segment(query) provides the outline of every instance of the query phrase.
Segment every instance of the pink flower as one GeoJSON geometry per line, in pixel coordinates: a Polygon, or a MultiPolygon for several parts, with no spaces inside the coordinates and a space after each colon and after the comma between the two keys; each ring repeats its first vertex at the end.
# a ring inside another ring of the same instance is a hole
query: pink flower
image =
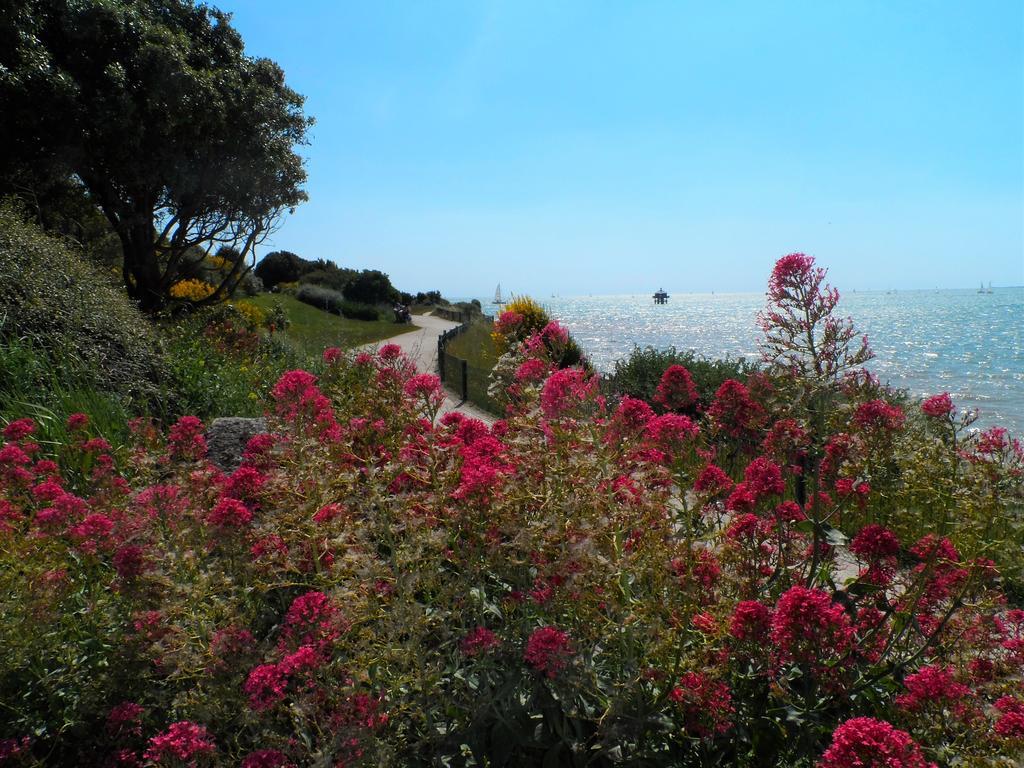
{"type": "Polygon", "coordinates": [[[272,707],[284,700],[288,683],[288,676],[284,669],[278,664],[262,664],[251,670],[243,687],[244,692],[248,695],[250,707],[255,711],[263,711],[272,707]]]}
{"type": "Polygon", "coordinates": [[[994,703],[995,709],[1002,714],[995,724],[995,732],[1003,738],[1024,739],[1024,701],[1012,696],[1003,696],[994,703]]]}
{"type": "Polygon", "coordinates": [[[85,453],[105,453],[112,450],[110,443],[106,440],[102,438],[93,438],[86,441],[81,444],[81,450],[85,453]]]}
{"type": "Polygon", "coordinates": [[[392,342],[381,347],[378,352],[379,358],[384,361],[394,361],[399,360],[402,356],[402,351],[400,346],[392,342]]]}
{"type": "Polygon", "coordinates": [[[548,374],[549,370],[549,366],[544,360],[537,358],[531,358],[526,360],[518,366],[514,374],[515,381],[528,384],[537,383],[544,380],[548,374]]]}
{"type": "Polygon", "coordinates": [[[467,656],[476,656],[487,652],[501,644],[500,641],[496,635],[490,630],[485,627],[476,627],[467,634],[462,640],[461,645],[462,652],[467,656]]]}
{"type": "Polygon", "coordinates": [[[906,732],[895,728],[886,722],[867,717],[858,717],[846,721],[834,731],[831,743],[818,764],[818,768],[934,768],[934,764],[926,762],[920,747],[906,732]]]}
{"type": "Polygon", "coordinates": [[[312,646],[323,651],[341,635],[341,623],[338,608],[325,593],[317,591],[309,591],[293,600],[284,618],[281,642],[297,646],[312,646]]]}
{"type": "Polygon", "coordinates": [[[699,434],[699,427],[687,416],[671,413],[667,413],[653,418],[647,422],[644,432],[647,439],[656,446],[670,453],[677,453],[694,440],[699,434]]]}
{"type": "Polygon", "coordinates": [[[814,258],[799,252],[794,252],[778,259],[769,278],[769,296],[775,301],[785,298],[797,287],[811,282],[815,271],[821,272],[823,277],[824,270],[819,269],[815,270],[814,263],[814,258]]]}
{"type": "Polygon", "coordinates": [[[762,644],[768,639],[771,619],[771,610],[765,605],[757,601],[747,600],[737,604],[733,612],[730,622],[730,634],[738,641],[749,641],[762,644]]]}
{"type": "Polygon", "coordinates": [[[611,428],[611,433],[617,437],[639,433],[654,417],[654,412],[646,402],[629,396],[624,396],[621,401],[613,417],[611,428]]]}
{"type": "Polygon", "coordinates": [[[870,524],[862,529],[853,539],[850,544],[850,551],[865,560],[879,560],[889,558],[895,558],[900,552],[900,542],[896,535],[890,530],[878,524],[870,524]]]}
{"type": "Polygon", "coordinates": [[[566,346],[569,341],[569,331],[557,321],[550,321],[541,331],[542,338],[550,345],[566,346]]]}
{"type": "Polygon", "coordinates": [[[145,708],[134,702],[126,701],[113,707],[107,716],[107,730],[114,736],[125,734],[141,735],[141,719],[145,708]]]}
{"type": "Polygon", "coordinates": [[[481,435],[461,448],[462,462],[459,485],[453,494],[454,498],[461,499],[480,494],[484,497],[488,497],[496,491],[499,479],[507,475],[513,470],[513,466],[507,461],[505,446],[497,439],[489,435],[481,435]]]}
{"type": "Polygon", "coordinates": [[[572,653],[572,647],[567,633],[552,626],[545,626],[535,629],[528,639],[524,653],[524,659],[529,666],[553,679],[567,665],[572,653]]]}
{"type": "Polygon", "coordinates": [[[969,687],[955,681],[951,668],[934,665],[929,665],[906,677],[904,684],[908,691],[896,697],[896,705],[908,711],[916,711],[933,703],[942,708],[951,708],[954,712],[962,713],[962,700],[971,696],[969,687]]]}
{"type": "Polygon", "coordinates": [[[739,381],[728,379],[717,390],[713,401],[707,411],[708,416],[728,435],[735,438],[747,436],[760,425],[764,418],[764,409],[757,403],[753,401],[746,386],[739,381]]]}
{"type": "Polygon", "coordinates": [[[342,349],[335,347],[329,347],[324,349],[322,356],[323,361],[325,364],[330,365],[338,361],[342,356],[342,349]]]}
{"type": "Polygon", "coordinates": [[[79,431],[84,429],[88,426],[89,418],[85,413],[72,413],[68,418],[66,422],[66,426],[69,431],[79,431]]]}
{"type": "Polygon", "coordinates": [[[183,416],[169,430],[168,439],[171,457],[180,460],[199,460],[207,455],[207,445],[203,435],[204,427],[203,422],[195,416],[183,416]]]}
{"type": "Polygon", "coordinates": [[[130,579],[140,576],[147,570],[149,565],[144,547],[134,545],[126,545],[117,549],[113,557],[113,564],[119,576],[123,579],[130,579]]]}
{"type": "Polygon", "coordinates": [[[733,484],[731,478],[720,468],[714,464],[710,464],[701,471],[694,484],[694,490],[698,493],[708,493],[712,495],[719,495],[731,489],[733,484]]]}
{"type": "Polygon", "coordinates": [[[13,444],[5,444],[0,450],[0,465],[9,465],[11,466],[26,465],[31,463],[31,459],[27,453],[19,447],[13,444]]]}
{"type": "Polygon", "coordinates": [[[444,400],[444,395],[439,378],[435,375],[423,373],[413,376],[404,384],[403,391],[406,396],[426,405],[430,409],[437,409],[444,400]]]}
{"type": "Polygon", "coordinates": [[[245,464],[261,469],[268,469],[272,463],[270,454],[276,444],[277,440],[273,435],[265,433],[261,433],[253,436],[247,443],[243,455],[243,460],[245,464]]]}
{"type": "Polygon", "coordinates": [[[255,467],[242,465],[228,477],[224,487],[224,495],[231,498],[242,500],[254,500],[258,495],[261,488],[266,483],[266,477],[255,467]]]}
{"type": "Polygon", "coordinates": [[[234,498],[222,497],[207,517],[207,522],[212,526],[219,529],[240,528],[249,524],[252,520],[253,515],[250,509],[242,502],[234,498]]]}
{"type": "Polygon", "coordinates": [[[750,512],[756,507],[757,497],[745,482],[736,485],[726,501],[726,509],[730,511],[739,512],[750,512]]]}
{"type": "Polygon", "coordinates": [[[166,760],[188,761],[190,765],[195,765],[197,757],[214,754],[216,748],[205,727],[189,721],[181,721],[173,724],[163,733],[151,738],[144,757],[158,765],[167,764],[166,760]]]}
{"type": "Polygon", "coordinates": [[[19,441],[31,434],[35,432],[35,422],[30,418],[22,418],[11,422],[3,429],[2,433],[4,438],[13,441],[19,441]]]}
{"type": "Polygon", "coordinates": [[[82,551],[95,554],[98,548],[106,547],[114,528],[114,523],[107,515],[100,513],[94,513],[89,515],[80,523],[68,529],[68,533],[82,551]]]}
{"type": "Polygon", "coordinates": [[[839,604],[833,603],[829,594],[822,590],[793,586],[779,598],[771,624],[771,639],[775,646],[780,662],[817,663],[830,657],[834,658],[842,655],[849,649],[853,636],[853,629],[848,615],[839,604]]]}
{"type": "Polygon", "coordinates": [[[674,411],[681,411],[689,408],[698,400],[698,394],[690,372],[683,366],[674,364],[668,367],[663,373],[653,398],[653,402],[667,410],[674,411]]]}
{"type": "Polygon", "coordinates": [[[313,516],[314,523],[325,524],[345,515],[345,509],[341,504],[335,503],[329,503],[320,508],[313,516]]]}
{"type": "Polygon", "coordinates": [[[500,314],[495,325],[495,332],[504,336],[510,336],[515,334],[524,319],[523,315],[511,310],[506,310],[500,314]]]}
{"type": "Polygon", "coordinates": [[[944,418],[953,412],[955,407],[948,392],[928,398],[922,402],[921,407],[922,412],[926,415],[933,418],[944,418]]]}
{"type": "Polygon", "coordinates": [[[768,495],[778,495],[783,493],[785,489],[785,484],[782,477],[781,468],[769,459],[762,457],[753,460],[746,468],[744,476],[746,486],[758,499],[768,495]]]}
{"type": "Polygon", "coordinates": [[[899,407],[888,403],[880,399],[876,399],[859,404],[854,414],[852,422],[865,429],[875,429],[880,428],[892,431],[900,429],[905,421],[905,415],[899,407]]]}
{"type": "Polygon", "coordinates": [[[550,376],[545,383],[541,393],[540,402],[542,411],[547,418],[553,419],[561,417],[590,398],[596,391],[597,382],[593,377],[589,377],[585,371],[579,368],[566,368],[557,371],[550,376]]]}
{"type": "Polygon", "coordinates": [[[682,709],[684,721],[684,729],[690,734],[703,738],[726,733],[732,727],[731,718],[734,713],[729,687],[723,682],[714,680],[704,673],[688,672],[681,677],[678,684],[669,693],[669,699],[678,704],[682,709]]]}

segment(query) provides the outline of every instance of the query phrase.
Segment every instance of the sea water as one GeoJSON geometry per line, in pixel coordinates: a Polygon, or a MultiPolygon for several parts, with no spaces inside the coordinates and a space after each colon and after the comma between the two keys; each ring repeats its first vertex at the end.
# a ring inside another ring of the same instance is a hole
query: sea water
{"type": "MultiPolygon", "coordinates": [[[[1015,435],[1024,437],[1024,287],[994,288],[990,294],[970,290],[928,290],[877,292],[848,292],[842,295],[837,312],[852,319],[857,330],[867,335],[875,356],[867,367],[881,379],[917,398],[948,391],[959,409],[978,409],[978,426],[1005,426],[1015,435]]],[[[710,358],[737,357],[759,360],[757,313],[765,307],[764,294],[688,294],[669,291],[671,297],[666,305],[655,305],[651,295],[556,297],[540,300],[552,316],[564,323],[600,371],[609,371],[636,346],[688,350],[710,358]]],[[[487,313],[496,308],[483,301],[487,313]]]]}

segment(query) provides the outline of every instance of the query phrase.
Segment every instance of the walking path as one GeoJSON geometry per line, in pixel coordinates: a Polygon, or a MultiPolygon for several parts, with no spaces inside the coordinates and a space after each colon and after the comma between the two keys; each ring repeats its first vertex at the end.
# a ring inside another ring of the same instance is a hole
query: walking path
{"type": "MultiPolygon", "coordinates": [[[[417,330],[379,341],[365,347],[374,349],[385,344],[396,344],[414,363],[419,372],[437,374],[438,368],[437,342],[440,335],[444,332],[459,325],[459,323],[442,319],[431,315],[412,315],[412,321],[417,330]]],[[[446,397],[438,416],[451,411],[457,411],[468,417],[479,419],[492,425],[497,418],[467,401],[463,403],[459,397],[446,388],[446,397]]]]}

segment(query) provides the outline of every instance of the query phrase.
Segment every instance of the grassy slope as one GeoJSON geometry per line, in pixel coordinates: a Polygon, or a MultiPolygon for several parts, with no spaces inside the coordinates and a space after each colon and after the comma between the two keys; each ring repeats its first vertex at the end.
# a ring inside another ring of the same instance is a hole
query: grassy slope
{"type": "Polygon", "coordinates": [[[353,320],[330,314],[304,303],[286,294],[274,294],[264,293],[249,300],[268,311],[275,303],[281,303],[289,318],[290,325],[286,332],[287,337],[306,354],[319,355],[324,348],[335,346],[345,348],[350,348],[384,339],[414,330],[414,326],[397,324],[389,321],[377,321],[373,322],[353,320]]]}
{"type": "Polygon", "coordinates": [[[451,341],[447,350],[453,355],[467,360],[470,365],[487,370],[491,369],[497,361],[498,355],[490,335],[493,329],[493,324],[486,322],[474,322],[467,331],[451,341]]]}

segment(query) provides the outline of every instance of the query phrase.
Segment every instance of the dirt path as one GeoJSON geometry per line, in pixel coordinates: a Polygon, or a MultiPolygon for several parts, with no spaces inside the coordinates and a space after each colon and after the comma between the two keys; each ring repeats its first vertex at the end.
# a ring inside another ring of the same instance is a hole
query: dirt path
{"type": "MultiPolygon", "coordinates": [[[[437,374],[437,347],[438,335],[460,324],[429,315],[413,315],[412,320],[417,330],[379,341],[365,347],[375,349],[390,343],[396,344],[413,361],[420,372],[437,374]]],[[[463,403],[457,395],[446,388],[446,398],[441,410],[440,415],[455,410],[469,417],[479,419],[491,425],[497,418],[467,401],[463,403]]]]}

